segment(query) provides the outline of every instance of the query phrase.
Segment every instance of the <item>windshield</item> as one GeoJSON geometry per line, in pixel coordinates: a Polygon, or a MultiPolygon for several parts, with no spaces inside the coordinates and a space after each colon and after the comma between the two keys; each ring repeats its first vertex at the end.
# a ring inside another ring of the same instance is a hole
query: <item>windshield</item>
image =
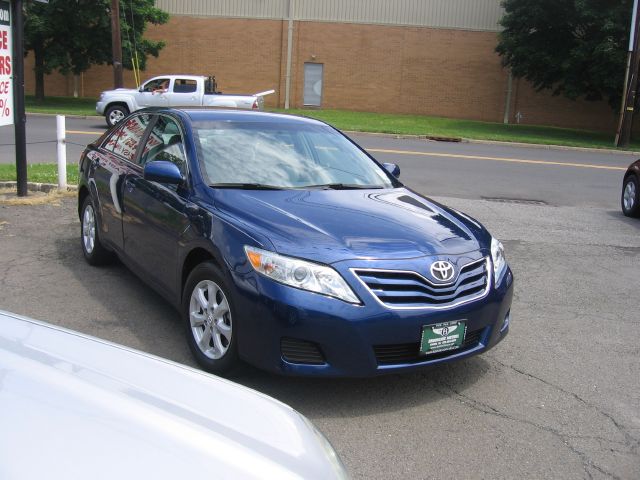
{"type": "Polygon", "coordinates": [[[237,122],[211,121],[194,123],[194,128],[199,146],[199,162],[205,178],[211,186],[230,187],[263,187],[282,188],[390,188],[394,186],[388,174],[347,139],[328,126],[249,122],[245,123],[237,122]]]}

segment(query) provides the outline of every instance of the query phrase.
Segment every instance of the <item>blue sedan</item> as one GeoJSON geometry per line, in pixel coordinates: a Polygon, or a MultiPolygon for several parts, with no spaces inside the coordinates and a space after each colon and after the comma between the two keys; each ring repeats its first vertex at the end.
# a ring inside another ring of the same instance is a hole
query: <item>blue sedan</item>
{"type": "Polygon", "coordinates": [[[166,109],[137,111],[86,148],[80,160],[78,210],[81,221],[81,245],[86,261],[95,266],[117,257],[180,311],[189,347],[202,369],[226,375],[243,361],[273,372],[296,375],[363,377],[395,372],[406,372],[483,353],[501,341],[508,333],[514,281],[501,244],[477,221],[408,189],[399,180],[398,166],[379,163],[342,133],[323,122],[295,116],[226,110],[166,109]]]}

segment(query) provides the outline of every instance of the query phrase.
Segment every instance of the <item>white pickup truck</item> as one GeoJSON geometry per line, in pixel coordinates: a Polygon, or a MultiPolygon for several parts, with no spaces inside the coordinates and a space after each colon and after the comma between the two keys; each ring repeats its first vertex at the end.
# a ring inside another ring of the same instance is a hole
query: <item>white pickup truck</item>
{"type": "Polygon", "coordinates": [[[276,91],[270,90],[250,95],[223,94],[217,91],[215,77],[184,75],[161,75],[147,80],[138,90],[121,88],[102,92],[96,106],[96,110],[99,115],[104,115],[108,126],[113,126],[131,112],[147,107],[172,107],[204,106],[262,110],[264,105],[264,97],[276,91]]]}

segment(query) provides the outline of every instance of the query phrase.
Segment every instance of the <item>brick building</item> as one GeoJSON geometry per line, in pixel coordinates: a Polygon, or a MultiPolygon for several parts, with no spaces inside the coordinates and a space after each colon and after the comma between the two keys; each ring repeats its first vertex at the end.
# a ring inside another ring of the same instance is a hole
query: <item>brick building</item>
{"type": "MultiPolygon", "coordinates": [[[[267,97],[267,106],[285,106],[287,99],[291,107],[331,108],[381,112],[419,114],[502,122],[506,116],[513,123],[540,124],[614,131],[616,117],[605,102],[572,101],[545,93],[536,93],[522,79],[511,82],[495,51],[501,14],[500,0],[157,0],[156,5],[172,15],[168,25],[149,27],[146,36],[165,40],[167,45],[158,59],[150,59],[142,78],[169,73],[216,74],[220,90],[229,93],[251,93],[272,88],[278,93],[267,97]]],[[[46,95],[72,95],[76,90],[81,96],[96,97],[100,91],[113,87],[110,66],[91,68],[79,80],[55,74],[46,79],[46,95]]],[[[131,72],[125,72],[125,85],[136,86],[131,72]]],[[[33,76],[27,71],[27,91],[33,91],[33,76]]]]}

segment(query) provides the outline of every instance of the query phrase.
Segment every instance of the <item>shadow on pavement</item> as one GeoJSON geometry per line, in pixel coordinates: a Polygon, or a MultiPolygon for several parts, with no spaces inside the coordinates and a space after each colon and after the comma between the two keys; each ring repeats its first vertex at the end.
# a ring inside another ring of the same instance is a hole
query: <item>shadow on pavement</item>
{"type": "Polygon", "coordinates": [[[636,228],[640,230],[640,218],[634,218],[625,216],[620,210],[611,210],[606,212],[608,216],[625,224],[636,228]]]}
{"type": "Polygon", "coordinates": [[[86,298],[81,301],[89,307],[82,315],[83,328],[77,328],[78,330],[188,365],[195,366],[187,347],[177,311],[163,298],[145,284],[116,259],[112,265],[93,267],[85,263],[78,238],[58,238],[55,244],[60,263],[75,277],[82,290],[78,295],[86,298]]]}
{"type": "Polygon", "coordinates": [[[439,400],[451,395],[452,391],[462,392],[480,380],[490,368],[489,363],[481,357],[474,357],[467,360],[428,369],[418,373],[400,375],[396,374],[364,379],[327,379],[275,376],[250,367],[231,380],[278,399],[312,418],[339,417],[357,417],[371,415],[382,412],[399,411],[439,400]]]}

